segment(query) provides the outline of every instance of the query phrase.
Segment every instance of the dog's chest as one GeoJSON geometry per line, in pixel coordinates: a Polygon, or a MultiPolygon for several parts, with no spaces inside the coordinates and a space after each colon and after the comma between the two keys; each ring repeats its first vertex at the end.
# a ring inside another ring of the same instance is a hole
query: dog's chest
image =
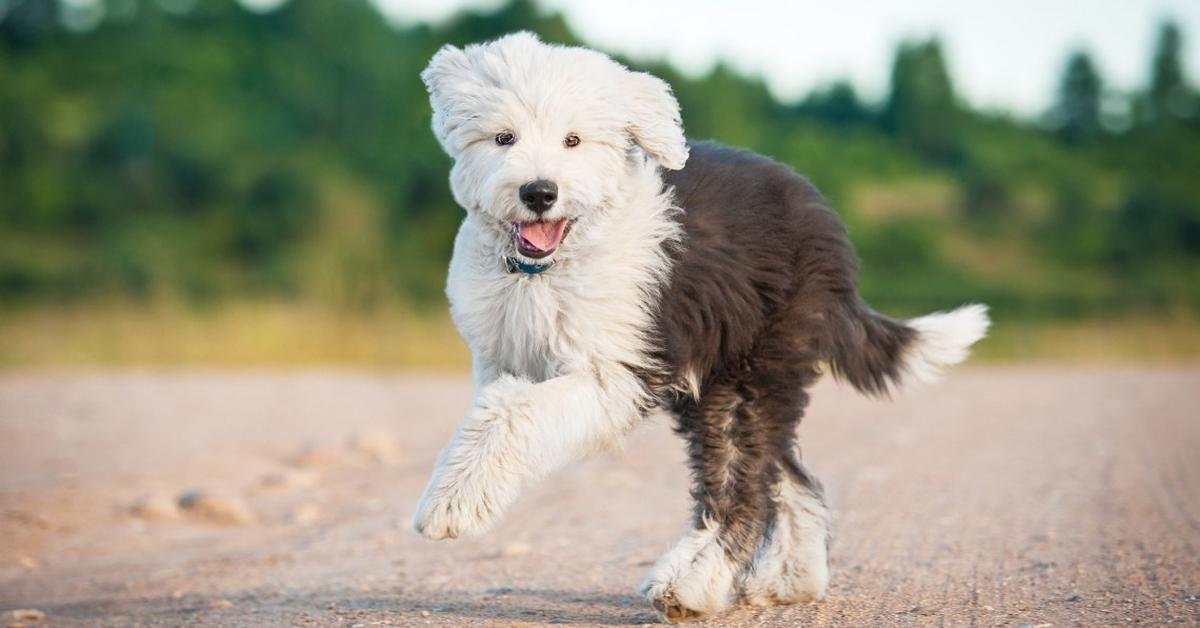
{"type": "Polygon", "coordinates": [[[448,294],[455,323],[470,347],[477,365],[493,371],[513,374],[540,381],[571,371],[596,368],[601,365],[639,365],[646,359],[646,331],[650,321],[643,299],[644,291],[629,273],[609,272],[601,265],[555,267],[538,276],[514,275],[502,273],[458,272],[458,259],[452,265],[448,294]]]}
{"type": "Polygon", "coordinates": [[[451,286],[452,311],[456,324],[478,359],[505,372],[541,381],[560,374],[573,364],[586,362],[597,350],[591,343],[599,341],[601,346],[607,342],[589,333],[589,325],[581,311],[581,303],[572,290],[547,277],[530,277],[517,275],[470,278],[466,282],[471,286],[451,286]]]}
{"type": "Polygon", "coordinates": [[[573,254],[537,276],[506,272],[496,251],[481,235],[473,220],[465,221],[457,239],[447,284],[453,320],[472,351],[477,373],[486,375],[513,374],[539,381],[570,372],[647,366],[660,276],[664,277],[666,260],[659,243],[675,233],[662,214],[648,213],[637,219],[624,220],[621,229],[610,235],[601,231],[595,234],[595,245],[576,240],[573,254]]]}

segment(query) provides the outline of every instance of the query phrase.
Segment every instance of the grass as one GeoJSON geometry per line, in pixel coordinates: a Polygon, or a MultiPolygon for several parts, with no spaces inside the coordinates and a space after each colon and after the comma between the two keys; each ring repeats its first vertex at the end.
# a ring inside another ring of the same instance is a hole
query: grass
{"type": "MultiPolygon", "coordinates": [[[[136,306],[128,303],[72,308],[30,308],[0,312],[0,368],[12,369],[136,367],[303,367],[317,365],[467,371],[470,363],[468,351],[443,312],[417,316],[404,308],[380,308],[374,313],[350,312],[310,304],[283,302],[242,302],[202,311],[176,305],[136,306]]],[[[1137,318],[1067,322],[998,322],[989,338],[978,346],[974,360],[978,363],[1044,362],[1078,364],[1200,363],[1200,323],[1193,317],[1137,318]]]]}
{"type": "Polygon", "coordinates": [[[1200,321],[1192,317],[1158,318],[1141,317],[1064,322],[999,322],[975,352],[977,361],[992,362],[1049,362],[1069,364],[1169,364],[1200,363],[1200,321]]]}
{"type": "Polygon", "coordinates": [[[30,309],[0,314],[0,368],[179,366],[309,366],[314,364],[453,370],[469,370],[469,354],[446,315],[419,316],[402,309],[381,308],[376,313],[349,313],[326,307],[291,303],[234,303],[207,312],[171,305],[136,307],[126,304],[64,309],[30,309]]]}

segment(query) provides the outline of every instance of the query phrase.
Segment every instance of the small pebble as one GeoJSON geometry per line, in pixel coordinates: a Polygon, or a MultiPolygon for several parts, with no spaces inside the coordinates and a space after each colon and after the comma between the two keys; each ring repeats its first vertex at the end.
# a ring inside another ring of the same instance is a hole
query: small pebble
{"type": "Polygon", "coordinates": [[[504,547],[501,551],[501,556],[506,557],[518,557],[528,554],[532,551],[532,547],[529,544],[517,542],[519,543],[512,543],[504,547]]]}
{"type": "Polygon", "coordinates": [[[208,605],[208,608],[213,609],[220,609],[229,608],[233,606],[233,602],[227,599],[219,599],[211,601],[208,605]]]}
{"type": "Polygon", "coordinates": [[[384,430],[371,430],[354,435],[349,444],[351,450],[364,455],[374,463],[389,464],[397,461],[399,457],[396,439],[391,432],[384,430]]]}
{"type": "Polygon", "coordinates": [[[311,470],[299,469],[292,469],[284,471],[268,473],[261,477],[260,486],[265,489],[278,490],[286,490],[311,487],[316,483],[318,475],[311,470]]]}
{"type": "Polygon", "coordinates": [[[427,610],[421,610],[419,614],[423,617],[427,617],[431,616],[431,613],[427,610]]]}
{"type": "Polygon", "coordinates": [[[334,463],[339,458],[337,450],[329,448],[318,447],[312,444],[308,444],[297,452],[285,458],[285,462],[293,467],[304,468],[308,468],[327,465],[334,463]]]}
{"type": "Polygon", "coordinates": [[[152,496],[140,499],[130,506],[130,513],[134,516],[147,521],[159,521],[177,519],[180,515],[179,507],[175,501],[161,496],[152,496]]]}
{"type": "Polygon", "coordinates": [[[15,609],[8,613],[10,619],[19,622],[40,622],[45,620],[46,616],[44,612],[36,609],[15,609]]]}
{"type": "Polygon", "coordinates": [[[1082,599],[1082,596],[1077,592],[1072,592],[1071,594],[1064,598],[1064,601],[1069,602],[1076,602],[1082,599]]]}
{"type": "Polygon", "coordinates": [[[181,509],[190,516],[214,523],[229,525],[242,525],[255,523],[257,518],[242,501],[236,498],[216,496],[197,490],[192,490],[181,494],[178,499],[178,504],[181,509]]]}
{"type": "Polygon", "coordinates": [[[292,511],[291,518],[292,522],[299,525],[309,525],[315,522],[320,517],[320,507],[313,503],[303,503],[298,506],[292,511]]]}

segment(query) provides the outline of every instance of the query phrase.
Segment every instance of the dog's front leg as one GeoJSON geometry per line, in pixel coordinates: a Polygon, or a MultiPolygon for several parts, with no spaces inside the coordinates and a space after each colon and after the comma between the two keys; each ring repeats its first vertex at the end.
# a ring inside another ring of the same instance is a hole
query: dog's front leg
{"type": "Polygon", "coordinates": [[[569,374],[538,383],[506,375],[483,388],[453,437],[439,455],[434,471],[412,521],[415,529],[432,540],[484,533],[514,500],[523,484],[607,443],[624,433],[636,421],[642,388],[634,378],[618,371],[601,377],[592,371],[569,374]]]}

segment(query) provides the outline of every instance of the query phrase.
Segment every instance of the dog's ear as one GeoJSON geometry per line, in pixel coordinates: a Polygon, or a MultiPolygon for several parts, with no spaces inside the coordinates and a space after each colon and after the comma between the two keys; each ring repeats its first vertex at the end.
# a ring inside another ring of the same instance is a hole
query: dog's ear
{"type": "Polygon", "coordinates": [[[461,98],[470,91],[476,80],[469,60],[464,50],[448,44],[443,46],[435,53],[427,67],[421,74],[421,78],[427,88],[433,113],[432,126],[435,137],[447,152],[453,157],[456,153],[447,139],[463,121],[458,118],[457,111],[461,109],[461,98]]]}
{"type": "Polygon", "coordinates": [[[663,167],[672,170],[682,169],[688,157],[689,152],[683,130],[679,104],[666,82],[652,75],[645,73],[626,71],[627,101],[629,116],[628,131],[636,144],[663,167]]]}

